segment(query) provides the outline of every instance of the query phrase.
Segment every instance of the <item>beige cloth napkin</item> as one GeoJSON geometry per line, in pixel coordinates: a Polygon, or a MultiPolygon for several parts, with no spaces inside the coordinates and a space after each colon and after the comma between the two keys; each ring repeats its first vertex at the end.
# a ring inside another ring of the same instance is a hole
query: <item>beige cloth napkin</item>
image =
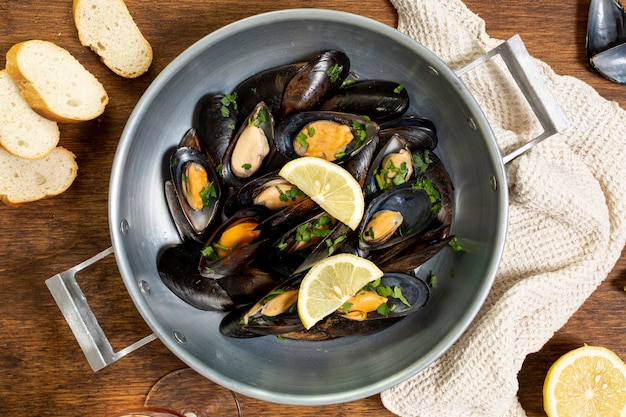
{"type": "MultiPolygon", "coordinates": [[[[582,304],[612,269],[626,241],[626,113],[616,103],[607,101],[587,84],[575,78],[557,75],[545,63],[535,60],[542,75],[571,122],[571,127],[548,139],[506,166],[510,196],[509,226],[502,261],[493,287],[476,320],[452,348],[432,365],[411,379],[381,393],[383,403],[390,411],[403,416],[463,417],[526,416],[516,397],[518,389],[517,375],[526,356],[539,350],[582,304]]],[[[398,29],[430,49],[454,69],[458,69],[502,42],[486,34],[484,21],[472,12],[460,0],[391,0],[399,14],[398,29]]],[[[494,62],[462,77],[476,97],[492,126],[502,150],[534,136],[536,124],[526,105],[511,88],[510,81],[501,75],[499,63],[494,62]]],[[[580,341],[593,344],[593,340],[580,341]]]]}

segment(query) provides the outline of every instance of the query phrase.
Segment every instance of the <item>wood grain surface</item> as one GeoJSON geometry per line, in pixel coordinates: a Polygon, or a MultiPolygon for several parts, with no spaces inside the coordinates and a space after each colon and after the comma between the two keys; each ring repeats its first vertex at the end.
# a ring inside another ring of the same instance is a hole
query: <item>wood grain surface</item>
{"type": "MultiPolygon", "coordinates": [[[[127,0],[127,4],[137,23],[154,48],[154,62],[148,73],[134,80],[118,77],[100,63],[98,57],[79,43],[71,11],[72,1],[0,0],[0,69],[5,65],[4,53],[16,42],[31,39],[51,40],[67,49],[101,80],[110,95],[110,103],[102,116],[90,122],[61,125],[61,144],[76,154],[79,167],[78,178],[70,189],[60,196],[18,207],[0,206],[0,281],[3,299],[0,308],[0,411],[6,416],[114,416],[126,410],[142,406],[150,390],[163,376],[186,366],[157,340],[97,373],[92,372],[72,334],[45,286],[46,279],[83,261],[110,246],[107,199],[110,172],[119,138],[132,109],[155,76],[183,50],[205,35],[231,22],[256,14],[273,10],[301,7],[327,8],[357,13],[396,27],[397,16],[391,3],[382,0],[348,1],[285,0],[281,2],[205,0],[168,1],[127,0]]],[[[574,76],[588,82],[604,97],[626,107],[626,87],[611,83],[591,73],[586,63],[584,44],[589,1],[529,0],[506,2],[491,0],[466,0],[468,7],[485,19],[489,35],[504,40],[518,32],[532,55],[548,63],[557,73],[574,76]]],[[[519,398],[529,417],[543,416],[541,392],[544,377],[550,364],[565,352],[584,343],[606,346],[626,360],[626,319],[623,313],[626,309],[626,256],[624,252],[613,271],[569,322],[538,352],[528,356],[519,375],[519,398]]],[[[120,278],[112,256],[77,275],[78,281],[116,351],[151,332],[133,305],[120,278]]],[[[389,416],[377,395],[347,404],[313,407],[281,406],[240,396],[243,415],[250,416],[389,416]]]]}

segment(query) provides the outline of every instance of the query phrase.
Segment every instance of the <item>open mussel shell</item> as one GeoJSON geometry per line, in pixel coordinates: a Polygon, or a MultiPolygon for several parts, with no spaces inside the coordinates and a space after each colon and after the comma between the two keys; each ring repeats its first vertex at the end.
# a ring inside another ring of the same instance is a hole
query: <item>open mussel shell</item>
{"type": "Polygon", "coordinates": [[[202,248],[197,266],[201,275],[208,278],[217,279],[222,279],[232,274],[253,262],[261,249],[270,240],[258,226],[268,216],[269,212],[264,206],[251,206],[240,210],[228,218],[216,228],[202,248]]]}
{"type": "Polygon", "coordinates": [[[234,96],[228,96],[222,93],[210,93],[200,98],[194,110],[193,121],[198,136],[207,155],[214,166],[218,166],[221,162],[228,146],[235,132],[235,129],[238,124],[238,112],[236,109],[236,101],[232,100],[234,96]]]}
{"type": "MultiPolygon", "coordinates": [[[[191,229],[195,235],[203,235],[218,213],[221,199],[221,181],[211,162],[205,157],[201,150],[196,130],[192,128],[186,132],[180,144],[172,154],[170,158],[170,176],[181,210],[191,229]]],[[[177,211],[172,212],[172,216],[176,222],[183,222],[182,218],[177,211]]],[[[189,230],[189,226],[179,226],[179,230],[189,230]]]]}
{"type": "Polygon", "coordinates": [[[232,311],[223,318],[219,328],[220,332],[226,336],[238,338],[248,338],[269,335],[279,335],[283,333],[299,331],[305,328],[298,316],[296,308],[298,289],[303,275],[294,275],[260,297],[255,304],[240,307],[232,311]]]}
{"type": "Polygon", "coordinates": [[[194,307],[202,310],[215,311],[222,311],[231,310],[235,304],[229,295],[216,280],[205,278],[200,275],[197,266],[197,262],[200,255],[199,246],[189,242],[169,247],[159,254],[157,262],[157,269],[162,282],[179,298],[194,307]]]}
{"type": "Polygon", "coordinates": [[[222,176],[225,183],[233,187],[241,187],[251,180],[277,168],[272,165],[275,157],[274,146],[274,119],[266,103],[260,102],[245,120],[229,144],[222,159],[222,176]]]}
{"type": "Polygon", "coordinates": [[[283,118],[293,113],[316,109],[323,100],[337,90],[350,73],[350,60],[344,52],[335,50],[330,50],[323,52],[298,70],[287,84],[283,92],[281,106],[281,114],[283,118]]]}
{"type": "Polygon", "coordinates": [[[336,93],[331,96],[321,105],[320,110],[335,111],[356,114],[369,117],[370,119],[380,123],[396,118],[405,113],[409,106],[410,102],[409,96],[404,86],[396,82],[381,80],[363,80],[353,82],[341,87],[336,93]]]}
{"type": "Polygon", "coordinates": [[[434,150],[438,144],[438,138],[436,128],[434,124],[431,120],[421,117],[412,115],[401,117],[384,123],[380,125],[380,130],[379,134],[382,145],[393,136],[398,135],[402,137],[412,149],[425,149],[434,150]]]}
{"type": "Polygon", "coordinates": [[[421,232],[430,224],[434,217],[433,204],[429,195],[425,190],[416,188],[411,183],[405,183],[380,193],[371,201],[366,210],[359,229],[359,246],[362,250],[369,251],[380,250],[393,246],[414,236],[421,232]]]}
{"type": "Polygon", "coordinates": [[[311,156],[322,157],[331,161],[346,161],[358,153],[376,137],[380,126],[371,120],[353,114],[327,111],[308,111],[293,114],[282,121],[277,127],[275,137],[275,143],[279,153],[289,160],[304,156],[311,156]],[[316,130],[315,126],[316,122],[331,123],[333,127],[327,130],[322,139],[318,141],[316,135],[322,136],[321,129],[316,130]]]}
{"type": "Polygon", "coordinates": [[[244,207],[254,205],[262,205],[273,211],[281,209],[298,203],[308,197],[294,185],[289,182],[275,172],[272,172],[247,183],[237,191],[236,202],[240,207],[244,207]]]}

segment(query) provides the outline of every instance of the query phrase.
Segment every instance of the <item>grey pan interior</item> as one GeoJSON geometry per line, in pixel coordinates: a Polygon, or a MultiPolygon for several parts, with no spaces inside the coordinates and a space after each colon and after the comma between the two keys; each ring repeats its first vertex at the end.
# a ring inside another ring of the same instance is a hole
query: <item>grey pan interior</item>
{"type": "Polygon", "coordinates": [[[209,34],[180,55],[155,80],[138,103],[126,125],[115,158],[110,185],[109,220],[116,260],[125,284],[139,312],[163,343],[186,364],[206,377],[237,392],[263,400],[288,404],[317,405],[350,401],[375,394],[413,376],[438,358],[455,342],[473,320],[491,287],[501,256],[507,219],[507,194],[503,166],[491,130],[472,96],[452,71],[427,49],[390,27],[359,16],[333,11],[302,9],[268,13],[239,21],[209,34]],[[441,141],[437,150],[449,170],[455,187],[456,204],[453,231],[468,250],[462,255],[447,248],[422,268],[439,277],[430,302],[421,312],[378,334],[319,342],[283,341],[270,337],[245,340],[225,338],[217,332],[221,313],[198,311],[178,299],[161,283],[155,265],[160,248],[180,241],[165,204],[163,189],[168,154],[191,125],[192,111],[198,99],[207,92],[229,92],[238,82],[265,68],[309,58],[326,49],[343,49],[351,59],[353,71],[363,78],[390,79],[406,85],[413,103],[409,112],[433,119],[441,141]],[[500,187],[492,188],[493,178],[500,187]]]}

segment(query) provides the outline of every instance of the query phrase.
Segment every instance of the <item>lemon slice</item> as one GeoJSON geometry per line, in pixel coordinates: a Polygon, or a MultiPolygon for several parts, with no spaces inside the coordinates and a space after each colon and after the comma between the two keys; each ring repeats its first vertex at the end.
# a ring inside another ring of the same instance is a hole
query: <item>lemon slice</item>
{"type": "Polygon", "coordinates": [[[361,187],[354,177],[348,172],[337,164],[315,157],[301,157],[290,161],[284,165],[278,174],[292,184],[296,186],[333,217],[355,230],[360,222],[364,212],[364,199],[361,187]]]}
{"type": "Polygon", "coordinates": [[[369,283],[381,277],[383,273],[373,262],[352,254],[338,254],[324,259],[315,264],[304,277],[299,290],[298,299],[298,313],[301,320],[306,329],[310,329],[317,322],[341,307],[348,299],[369,283]]]}
{"type": "Polygon", "coordinates": [[[620,358],[610,350],[602,347],[586,346],[570,351],[557,360],[548,371],[543,387],[544,409],[549,417],[585,417],[589,416],[618,417],[626,417],[626,366],[620,358]]]}

